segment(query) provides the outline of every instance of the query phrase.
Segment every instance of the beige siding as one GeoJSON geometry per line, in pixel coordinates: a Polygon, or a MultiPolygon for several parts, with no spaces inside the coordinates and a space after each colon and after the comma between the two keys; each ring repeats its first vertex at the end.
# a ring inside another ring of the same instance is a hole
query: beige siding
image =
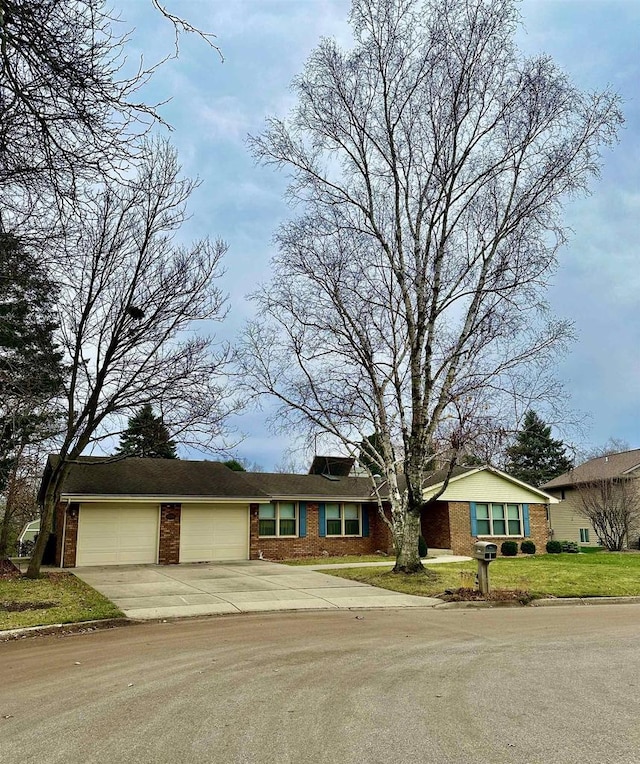
{"type": "Polygon", "coordinates": [[[110,502],[93,504],[82,503],[79,509],[76,564],[79,566],[157,563],[159,506],[155,504],[136,503],[132,504],[110,502]]]}
{"type": "MultiPolygon", "coordinates": [[[[496,502],[503,503],[546,503],[543,496],[486,470],[465,476],[450,483],[445,492],[440,496],[440,500],[455,501],[496,502]]],[[[425,492],[426,499],[429,493],[425,492]]]]}
{"type": "MultiPolygon", "coordinates": [[[[598,547],[598,537],[589,519],[580,515],[577,510],[580,504],[578,492],[567,488],[565,494],[566,498],[558,504],[551,505],[549,509],[550,515],[550,523],[553,539],[562,541],[566,540],[575,542],[582,545],[598,547]],[[589,543],[580,542],[580,528],[586,528],[589,532],[589,543]]],[[[553,491],[556,498],[560,499],[562,494],[558,491],[553,491]]]]}
{"type": "Polygon", "coordinates": [[[180,562],[222,561],[249,559],[249,506],[234,504],[211,504],[209,505],[182,506],[180,534],[180,562]]]}

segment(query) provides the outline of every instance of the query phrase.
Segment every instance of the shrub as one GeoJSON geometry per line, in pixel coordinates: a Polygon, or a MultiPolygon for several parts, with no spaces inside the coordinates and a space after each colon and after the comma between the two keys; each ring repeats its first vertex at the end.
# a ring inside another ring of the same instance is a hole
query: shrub
{"type": "Polygon", "coordinates": [[[552,540],[547,542],[546,547],[546,552],[549,554],[560,554],[562,551],[562,542],[556,540],[552,540]]]}
{"type": "Polygon", "coordinates": [[[501,556],[516,556],[518,552],[518,546],[517,542],[513,541],[504,541],[501,546],[501,556]]]}
{"type": "Polygon", "coordinates": [[[524,554],[535,554],[536,550],[536,547],[534,542],[530,540],[525,540],[521,542],[520,551],[524,554]]]}
{"type": "Polygon", "coordinates": [[[577,542],[569,541],[560,541],[562,548],[562,552],[569,553],[578,553],[579,551],[577,542]]]}
{"type": "Polygon", "coordinates": [[[425,558],[428,553],[428,549],[426,541],[422,535],[420,535],[418,541],[418,549],[420,558],[425,558]]]}

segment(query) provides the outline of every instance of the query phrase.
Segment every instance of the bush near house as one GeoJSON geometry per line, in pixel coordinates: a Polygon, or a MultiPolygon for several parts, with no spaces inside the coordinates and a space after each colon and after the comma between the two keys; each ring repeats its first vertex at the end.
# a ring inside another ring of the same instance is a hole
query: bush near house
{"type": "Polygon", "coordinates": [[[530,540],[526,540],[521,543],[520,550],[523,554],[535,554],[536,550],[536,547],[534,542],[530,540]]]}
{"type": "Polygon", "coordinates": [[[518,546],[517,542],[513,541],[504,541],[501,546],[501,555],[507,557],[513,557],[517,555],[518,551],[518,546]]]}
{"type": "Polygon", "coordinates": [[[555,540],[549,540],[546,545],[546,552],[549,554],[558,554],[562,553],[562,542],[555,540]]]}

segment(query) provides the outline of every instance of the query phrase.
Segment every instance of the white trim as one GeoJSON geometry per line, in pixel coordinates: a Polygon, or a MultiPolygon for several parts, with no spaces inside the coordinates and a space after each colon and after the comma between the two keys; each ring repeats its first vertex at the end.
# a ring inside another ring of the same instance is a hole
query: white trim
{"type": "MultiPolygon", "coordinates": [[[[469,477],[470,476],[485,471],[496,475],[504,479],[546,499],[545,503],[554,504],[559,503],[558,499],[543,491],[515,478],[508,474],[496,468],[487,465],[485,466],[471,469],[466,472],[451,478],[448,481],[447,486],[451,484],[469,477]]],[[[445,483],[441,480],[439,483],[427,486],[423,489],[423,497],[429,498],[431,494],[436,493],[438,489],[445,483]]]]}
{"type": "Polygon", "coordinates": [[[370,495],[366,496],[336,496],[324,494],[315,496],[307,494],[293,495],[288,495],[272,494],[272,500],[277,501],[304,501],[314,503],[318,502],[341,503],[368,503],[366,504],[376,503],[376,499],[370,495]]]}
{"type": "Polygon", "coordinates": [[[77,494],[62,494],[62,499],[71,502],[101,502],[154,503],[164,504],[173,503],[188,504],[192,503],[223,504],[247,504],[252,503],[267,504],[271,503],[271,499],[262,497],[258,498],[249,497],[243,498],[229,498],[214,496],[172,496],[111,494],[103,495],[77,494]]]}

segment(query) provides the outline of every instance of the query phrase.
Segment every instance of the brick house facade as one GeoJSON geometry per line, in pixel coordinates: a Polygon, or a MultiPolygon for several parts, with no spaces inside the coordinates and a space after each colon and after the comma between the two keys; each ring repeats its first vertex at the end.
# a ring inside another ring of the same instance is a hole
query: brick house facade
{"type": "MultiPolygon", "coordinates": [[[[92,459],[73,466],[55,515],[56,564],[62,567],[92,564],[162,564],[239,559],[269,559],[385,553],[394,554],[390,529],[379,514],[368,478],[347,476],[236,473],[219,463],[175,460],[127,459],[113,462],[92,459]],[[286,507],[292,518],[285,527],[277,518],[261,530],[261,516],[279,518],[280,507],[286,507]],[[342,525],[329,527],[328,508],[342,517],[342,525]],[[347,507],[352,512],[352,525],[346,525],[347,507]]],[[[492,468],[457,468],[443,492],[436,474],[426,486],[421,530],[429,548],[450,549],[455,554],[469,555],[478,537],[500,543],[506,538],[534,541],[538,553],[543,552],[548,538],[547,503],[557,500],[492,468]]]]}

